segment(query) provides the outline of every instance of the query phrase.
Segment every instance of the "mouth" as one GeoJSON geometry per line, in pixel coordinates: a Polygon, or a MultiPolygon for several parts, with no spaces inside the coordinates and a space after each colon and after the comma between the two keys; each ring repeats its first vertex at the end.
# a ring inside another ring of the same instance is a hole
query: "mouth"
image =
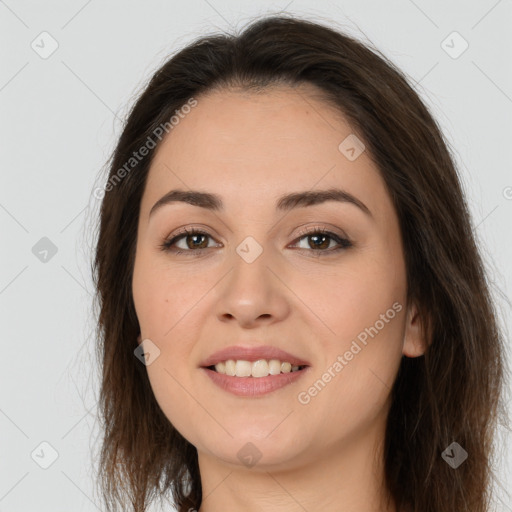
{"type": "Polygon", "coordinates": [[[200,367],[213,369],[219,373],[225,373],[229,375],[235,376],[235,373],[231,373],[234,366],[237,370],[236,376],[258,376],[261,372],[263,376],[268,368],[268,374],[278,373],[282,371],[285,373],[292,370],[297,371],[298,367],[309,366],[309,362],[298,357],[273,345],[257,346],[238,345],[224,348],[212,354],[200,363],[200,367]]]}
{"type": "Polygon", "coordinates": [[[297,365],[293,364],[288,361],[283,361],[276,359],[259,359],[255,361],[227,359],[229,360],[217,362],[218,364],[202,367],[216,373],[233,377],[246,378],[261,378],[283,374],[299,372],[308,367],[308,365],[297,365]]]}
{"type": "Polygon", "coordinates": [[[260,346],[243,346],[239,345],[228,347],[216,352],[210,356],[200,364],[200,368],[214,384],[230,394],[242,397],[254,398],[263,396],[292,384],[303,377],[311,368],[309,362],[272,345],[260,346]]]}
{"type": "MultiPolygon", "coordinates": [[[[232,367],[234,366],[234,375],[230,375],[225,372],[221,374],[222,364],[213,365],[199,368],[205,373],[212,383],[224,391],[230,394],[238,397],[251,398],[260,398],[290,385],[302,378],[309,371],[311,367],[306,365],[298,365],[292,369],[288,363],[282,372],[271,374],[266,371],[255,370],[256,375],[249,374],[245,363],[251,362],[240,360],[228,360],[226,363],[229,373],[233,373],[232,367]],[[241,367],[241,372],[237,375],[239,367],[241,367]]],[[[250,364],[259,364],[261,359],[250,364]]]]}

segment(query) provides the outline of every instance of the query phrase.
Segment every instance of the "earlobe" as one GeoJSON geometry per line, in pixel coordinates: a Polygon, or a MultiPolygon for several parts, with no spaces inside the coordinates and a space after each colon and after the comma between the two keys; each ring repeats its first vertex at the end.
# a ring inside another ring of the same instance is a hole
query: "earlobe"
{"type": "Polygon", "coordinates": [[[426,352],[427,344],[424,335],[424,329],[422,323],[422,319],[419,314],[416,306],[414,303],[407,311],[407,316],[402,353],[407,357],[413,358],[421,356],[426,352]]]}
{"type": "Polygon", "coordinates": [[[141,334],[139,334],[137,338],[137,341],[140,346],[141,340],[141,334]]]}

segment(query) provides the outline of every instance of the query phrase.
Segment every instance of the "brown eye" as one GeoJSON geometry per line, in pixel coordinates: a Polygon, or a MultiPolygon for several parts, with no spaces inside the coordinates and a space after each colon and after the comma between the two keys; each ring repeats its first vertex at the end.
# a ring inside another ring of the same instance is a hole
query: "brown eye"
{"type": "Polygon", "coordinates": [[[191,234],[180,237],[185,239],[186,246],[190,249],[200,248],[205,248],[209,245],[207,241],[205,246],[204,239],[205,241],[209,235],[201,234],[191,234]]]}
{"type": "Polygon", "coordinates": [[[299,242],[304,239],[308,239],[307,243],[308,247],[299,247],[299,249],[305,249],[309,252],[315,252],[319,255],[326,253],[333,253],[352,246],[352,244],[348,239],[340,237],[334,233],[321,229],[316,228],[303,234],[298,240],[299,242]],[[338,246],[333,248],[329,245],[334,241],[338,246]]]}
{"type": "Polygon", "coordinates": [[[198,230],[184,230],[183,232],[169,239],[166,239],[160,246],[162,250],[178,254],[186,252],[196,252],[196,250],[208,249],[208,238],[212,238],[209,234],[198,230]],[[176,244],[183,240],[185,242],[181,246],[176,244]]]}
{"type": "MultiPolygon", "coordinates": [[[[340,237],[334,233],[321,229],[316,229],[305,232],[297,241],[299,242],[304,239],[308,239],[307,247],[298,247],[298,249],[314,254],[318,256],[325,254],[331,254],[347,248],[353,245],[348,239],[340,237]],[[335,246],[331,247],[331,242],[335,242],[335,246]]],[[[197,230],[185,230],[177,235],[163,241],[160,247],[163,251],[177,254],[190,253],[200,253],[204,250],[209,248],[208,242],[208,238],[213,239],[208,233],[197,230]],[[182,246],[177,244],[182,242],[182,246]]]]}
{"type": "Polygon", "coordinates": [[[310,241],[314,241],[313,242],[312,246],[310,243],[311,248],[318,249],[328,249],[332,238],[327,235],[322,234],[319,234],[315,235],[310,235],[304,238],[309,238],[310,241]]]}

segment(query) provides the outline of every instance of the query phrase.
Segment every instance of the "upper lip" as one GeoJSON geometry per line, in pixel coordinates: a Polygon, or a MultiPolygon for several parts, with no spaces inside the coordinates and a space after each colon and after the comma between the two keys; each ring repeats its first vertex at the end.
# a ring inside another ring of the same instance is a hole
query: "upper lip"
{"type": "Polygon", "coordinates": [[[246,346],[238,345],[224,348],[212,354],[199,365],[202,367],[208,367],[227,360],[244,360],[252,362],[262,359],[268,360],[272,359],[276,359],[282,362],[288,362],[293,365],[302,366],[309,366],[308,362],[288,352],[273,346],[268,345],[264,346],[246,346]]]}

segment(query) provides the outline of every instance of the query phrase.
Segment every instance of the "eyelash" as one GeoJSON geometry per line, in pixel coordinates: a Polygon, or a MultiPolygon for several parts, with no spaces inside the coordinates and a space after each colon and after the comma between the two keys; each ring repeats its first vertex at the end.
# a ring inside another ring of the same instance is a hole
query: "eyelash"
{"type": "MultiPolygon", "coordinates": [[[[294,242],[298,242],[303,238],[319,234],[327,236],[339,244],[339,247],[332,249],[321,250],[307,249],[297,249],[301,252],[306,251],[314,254],[319,257],[325,255],[325,253],[330,254],[337,253],[354,245],[347,238],[342,238],[337,235],[322,228],[310,228],[299,234],[299,236],[294,242]]],[[[165,252],[171,252],[177,255],[187,253],[199,253],[194,255],[195,256],[199,255],[205,250],[210,248],[180,250],[172,248],[172,245],[182,238],[194,235],[203,235],[212,238],[208,233],[198,230],[185,228],[178,234],[170,238],[164,239],[162,243],[158,247],[165,252]]]]}

